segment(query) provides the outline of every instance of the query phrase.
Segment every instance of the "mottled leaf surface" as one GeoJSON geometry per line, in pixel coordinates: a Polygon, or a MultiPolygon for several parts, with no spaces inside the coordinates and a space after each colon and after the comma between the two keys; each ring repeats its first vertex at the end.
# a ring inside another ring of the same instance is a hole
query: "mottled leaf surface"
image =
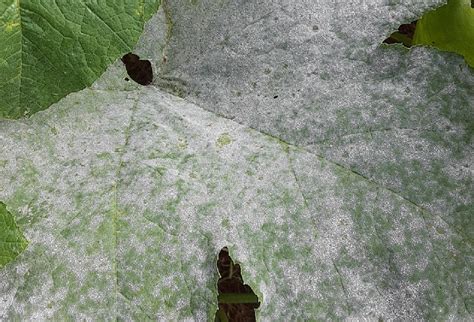
{"type": "Polygon", "coordinates": [[[158,8],[160,0],[121,0],[117,1],[65,0],[52,1],[48,0],[2,0],[0,4],[0,77],[0,118],[16,118],[32,114],[49,106],[71,92],[77,91],[91,85],[105,70],[109,64],[130,50],[136,43],[143,30],[144,23],[158,8]]]}
{"type": "Polygon", "coordinates": [[[459,55],[428,49],[379,46],[387,34],[402,23],[413,20],[443,2],[385,1],[258,1],[175,1],[164,2],[160,13],[152,19],[134,52],[154,63],[154,86],[144,86],[124,81],[127,72],[119,60],[91,88],[69,95],[49,109],[22,121],[0,121],[0,197],[11,209],[30,244],[20,258],[0,271],[0,316],[6,319],[120,319],[212,320],[217,309],[216,253],[227,244],[234,260],[242,264],[242,277],[262,301],[256,315],[260,320],[377,319],[471,319],[474,308],[473,260],[473,117],[474,73],[459,55]]]}

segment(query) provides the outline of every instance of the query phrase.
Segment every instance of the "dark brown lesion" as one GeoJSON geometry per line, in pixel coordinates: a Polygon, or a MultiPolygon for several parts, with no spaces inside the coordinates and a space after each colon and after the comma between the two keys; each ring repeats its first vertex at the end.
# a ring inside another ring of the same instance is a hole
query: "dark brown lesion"
{"type": "Polygon", "coordinates": [[[220,276],[221,276],[217,284],[218,286],[218,310],[216,313],[215,321],[237,321],[241,322],[248,321],[256,321],[255,311],[260,305],[258,298],[249,285],[244,284],[241,272],[241,268],[239,264],[235,264],[229,254],[228,247],[223,247],[218,256],[217,266],[220,276]]]}
{"type": "Polygon", "coordinates": [[[411,47],[413,43],[413,40],[416,28],[417,21],[414,21],[408,24],[401,24],[397,31],[393,33],[386,39],[385,39],[383,43],[390,44],[401,43],[407,47],[411,47]]]}
{"type": "Polygon", "coordinates": [[[123,56],[121,60],[125,65],[127,72],[131,79],[138,83],[142,85],[149,85],[153,80],[153,73],[151,64],[149,60],[140,60],[138,55],[132,53],[128,53],[123,56]]]}

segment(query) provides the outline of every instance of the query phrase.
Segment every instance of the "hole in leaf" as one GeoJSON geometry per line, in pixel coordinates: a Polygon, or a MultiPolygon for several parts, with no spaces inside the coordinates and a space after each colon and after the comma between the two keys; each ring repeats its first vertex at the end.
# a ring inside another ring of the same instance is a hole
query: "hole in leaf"
{"type": "Polygon", "coordinates": [[[239,264],[235,264],[229,254],[228,248],[224,247],[219,253],[217,262],[217,266],[220,276],[217,284],[218,288],[218,310],[215,317],[215,322],[234,321],[256,321],[255,311],[260,305],[258,298],[249,285],[243,283],[243,279],[241,273],[241,269],[239,264]]]}
{"type": "Polygon", "coordinates": [[[412,23],[408,24],[401,24],[397,31],[391,34],[388,38],[384,40],[384,43],[388,44],[401,43],[407,47],[411,47],[413,43],[413,38],[415,33],[417,21],[413,21],[412,23]]]}
{"type": "Polygon", "coordinates": [[[142,85],[148,85],[152,82],[153,78],[152,66],[149,60],[140,60],[138,55],[131,53],[127,53],[122,57],[122,61],[125,65],[127,72],[131,79],[138,83],[142,85]]]}

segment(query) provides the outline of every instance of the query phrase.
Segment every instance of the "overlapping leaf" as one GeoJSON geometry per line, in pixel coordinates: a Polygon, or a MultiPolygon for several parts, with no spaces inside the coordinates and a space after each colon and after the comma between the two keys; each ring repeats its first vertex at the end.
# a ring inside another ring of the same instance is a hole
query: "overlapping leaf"
{"type": "Polygon", "coordinates": [[[414,39],[414,44],[433,46],[440,49],[459,53],[464,56],[469,65],[474,66],[474,9],[470,0],[450,0],[447,5],[433,12],[428,13],[419,21],[414,39]]]}
{"type": "Polygon", "coordinates": [[[77,91],[91,85],[105,70],[109,64],[130,50],[135,44],[143,30],[144,23],[158,8],[160,0],[123,0],[110,2],[102,0],[98,1],[82,0],[77,1],[65,0],[52,1],[46,0],[5,0],[0,3],[0,95],[0,118],[16,118],[32,114],[49,106],[71,92],[77,91]]]}

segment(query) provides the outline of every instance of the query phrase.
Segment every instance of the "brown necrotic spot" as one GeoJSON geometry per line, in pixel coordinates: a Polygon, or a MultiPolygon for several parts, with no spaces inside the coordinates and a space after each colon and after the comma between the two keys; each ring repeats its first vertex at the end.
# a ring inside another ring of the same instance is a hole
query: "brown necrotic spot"
{"type": "Polygon", "coordinates": [[[129,54],[124,55],[121,60],[125,64],[127,72],[131,79],[138,83],[142,85],[148,85],[152,82],[153,78],[152,66],[149,60],[140,60],[138,55],[131,53],[127,53],[129,54]]]}

